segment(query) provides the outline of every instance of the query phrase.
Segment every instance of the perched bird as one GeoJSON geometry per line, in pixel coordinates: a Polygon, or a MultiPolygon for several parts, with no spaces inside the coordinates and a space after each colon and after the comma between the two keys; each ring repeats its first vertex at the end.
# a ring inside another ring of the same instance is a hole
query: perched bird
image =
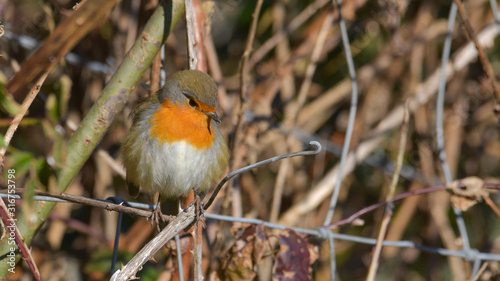
{"type": "Polygon", "coordinates": [[[166,79],[165,86],[137,107],[132,113],[133,123],[123,145],[122,151],[128,189],[131,196],[137,197],[140,189],[151,192],[160,192],[161,210],[164,214],[173,215],[178,214],[178,203],[180,198],[184,198],[193,190],[202,198],[211,188],[216,180],[221,177],[227,165],[228,159],[228,147],[216,124],[221,122],[216,113],[218,102],[217,86],[212,78],[203,72],[192,70],[178,71],[166,79]]]}

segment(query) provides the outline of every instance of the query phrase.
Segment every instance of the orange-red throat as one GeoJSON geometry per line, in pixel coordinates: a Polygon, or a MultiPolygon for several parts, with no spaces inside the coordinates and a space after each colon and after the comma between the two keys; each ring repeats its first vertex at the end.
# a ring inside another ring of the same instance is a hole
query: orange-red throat
{"type": "Polygon", "coordinates": [[[158,139],[161,144],[166,143],[171,143],[180,141],[184,141],[189,144],[198,149],[204,149],[212,147],[215,137],[215,133],[212,128],[212,120],[203,112],[211,112],[215,111],[215,107],[211,107],[201,104],[199,108],[190,107],[186,104],[180,105],[166,99],[153,115],[149,122],[151,124],[150,135],[158,139]]]}

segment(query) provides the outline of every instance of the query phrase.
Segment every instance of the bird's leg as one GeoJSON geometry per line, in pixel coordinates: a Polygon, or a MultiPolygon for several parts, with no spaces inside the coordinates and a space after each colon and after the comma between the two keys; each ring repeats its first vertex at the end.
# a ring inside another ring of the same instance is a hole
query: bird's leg
{"type": "Polygon", "coordinates": [[[202,200],[198,194],[199,193],[195,192],[195,197],[193,202],[192,203],[195,207],[196,220],[197,222],[199,221],[201,222],[203,227],[206,227],[204,213],[204,208],[202,200]]]}
{"type": "Polygon", "coordinates": [[[159,222],[159,218],[162,217],[161,206],[160,198],[158,198],[158,200],[150,218],[151,220],[151,228],[156,222],[156,227],[159,233],[160,231],[159,222]]]}
{"type": "Polygon", "coordinates": [[[162,224],[169,221],[170,220],[165,219],[165,218],[161,210],[161,196],[162,195],[158,194],[158,198],[157,203],[154,209],[150,218],[151,220],[151,224],[152,228],[155,222],[156,224],[156,226],[159,233],[161,231],[160,226],[160,219],[162,223],[162,224]]]}
{"type": "Polygon", "coordinates": [[[183,206],[183,211],[185,211],[189,208],[193,206],[194,206],[195,210],[195,220],[185,229],[190,229],[193,225],[199,221],[201,221],[201,222],[204,228],[205,226],[205,219],[203,215],[204,213],[204,208],[203,203],[201,198],[195,190],[193,195],[192,196],[190,192],[190,196],[186,198],[187,200],[186,205],[183,206]],[[188,205],[187,202],[191,202],[188,205]]]}

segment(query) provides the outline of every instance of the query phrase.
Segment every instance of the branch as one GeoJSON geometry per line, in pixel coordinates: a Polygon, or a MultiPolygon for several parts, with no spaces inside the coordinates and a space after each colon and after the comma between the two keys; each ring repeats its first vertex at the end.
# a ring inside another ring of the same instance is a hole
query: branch
{"type": "Polygon", "coordinates": [[[115,272],[111,278],[110,281],[128,280],[133,279],[135,275],[142,267],[149,260],[170,240],[181,231],[193,223],[196,217],[195,212],[195,206],[192,205],[177,215],[176,219],[172,221],[155,237],[138,252],[122,269],[115,272]]]}
{"type": "MultiPolygon", "coordinates": [[[[205,21],[204,13],[198,1],[196,0],[185,0],[186,6],[186,18],[188,43],[189,67],[191,70],[195,69],[207,73],[207,63],[204,46],[204,38],[203,34],[205,21]]],[[[189,237],[195,240],[190,243],[186,252],[179,257],[178,263],[179,275],[184,274],[180,271],[185,267],[184,273],[188,271],[191,263],[185,261],[190,261],[192,260],[191,256],[194,256],[194,280],[202,280],[203,276],[202,265],[202,221],[197,221],[194,227],[186,231],[192,233],[193,231],[193,238],[189,237]]],[[[184,200],[186,206],[196,200],[197,203],[201,202],[198,196],[194,194],[194,191],[191,191],[190,195],[184,200]]]]}
{"type": "Polygon", "coordinates": [[[41,280],[40,273],[32,256],[31,252],[26,243],[15,222],[16,220],[11,217],[9,213],[10,213],[4,201],[0,198],[0,215],[2,218],[5,225],[4,231],[3,235],[10,236],[9,234],[15,232],[14,239],[17,245],[31,270],[35,276],[36,280],[41,280]],[[10,228],[14,228],[13,232],[10,228]]]}
{"type": "Polygon", "coordinates": [[[494,93],[494,97],[496,101],[495,110],[497,117],[500,117],[500,87],[497,82],[495,76],[493,69],[488,59],[485,51],[479,41],[475,31],[472,25],[462,4],[459,0],[454,0],[454,1],[458,8],[458,12],[462,20],[462,22],[468,35],[472,40],[478,52],[479,58],[484,71],[485,71],[492,86],[494,93]]]}
{"type": "Polygon", "coordinates": [[[193,0],[185,0],[186,16],[186,20],[188,48],[189,64],[189,69],[193,70],[197,69],[198,63],[197,53],[195,50],[195,46],[196,44],[194,32],[195,33],[196,20],[194,15],[193,0]]]}
{"type": "Polygon", "coordinates": [[[400,144],[397,159],[396,166],[393,175],[389,190],[386,199],[387,205],[386,209],[377,240],[374,251],[368,274],[366,280],[371,281],[375,280],[375,276],[378,268],[380,255],[382,250],[382,243],[386,235],[389,224],[393,214],[393,210],[394,206],[393,201],[395,190],[399,180],[400,171],[403,164],[404,151],[406,147],[408,133],[409,121],[408,104],[408,100],[405,104],[405,113],[402,126],[400,140],[400,144]]]}
{"type": "Polygon", "coordinates": [[[0,173],[2,172],[4,165],[5,154],[12,138],[20,123],[27,112],[33,101],[37,95],[49,72],[46,72],[41,75],[36,83],[32,88],[29,93],[25,98],[20,108],[20,111],[16,115],[12,121],[5,135],[3,147],[0,150],[0,173]]]}

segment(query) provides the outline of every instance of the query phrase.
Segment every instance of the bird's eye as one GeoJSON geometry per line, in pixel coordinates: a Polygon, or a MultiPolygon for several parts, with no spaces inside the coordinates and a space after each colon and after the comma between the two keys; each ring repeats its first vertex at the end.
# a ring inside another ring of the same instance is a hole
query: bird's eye
{"type": "Polygon", "coordinates": [[[192,107],[196,107],[197,105],[197,104],[194,100],[190,98],[189,101],[189,105],[192,107]]]}

